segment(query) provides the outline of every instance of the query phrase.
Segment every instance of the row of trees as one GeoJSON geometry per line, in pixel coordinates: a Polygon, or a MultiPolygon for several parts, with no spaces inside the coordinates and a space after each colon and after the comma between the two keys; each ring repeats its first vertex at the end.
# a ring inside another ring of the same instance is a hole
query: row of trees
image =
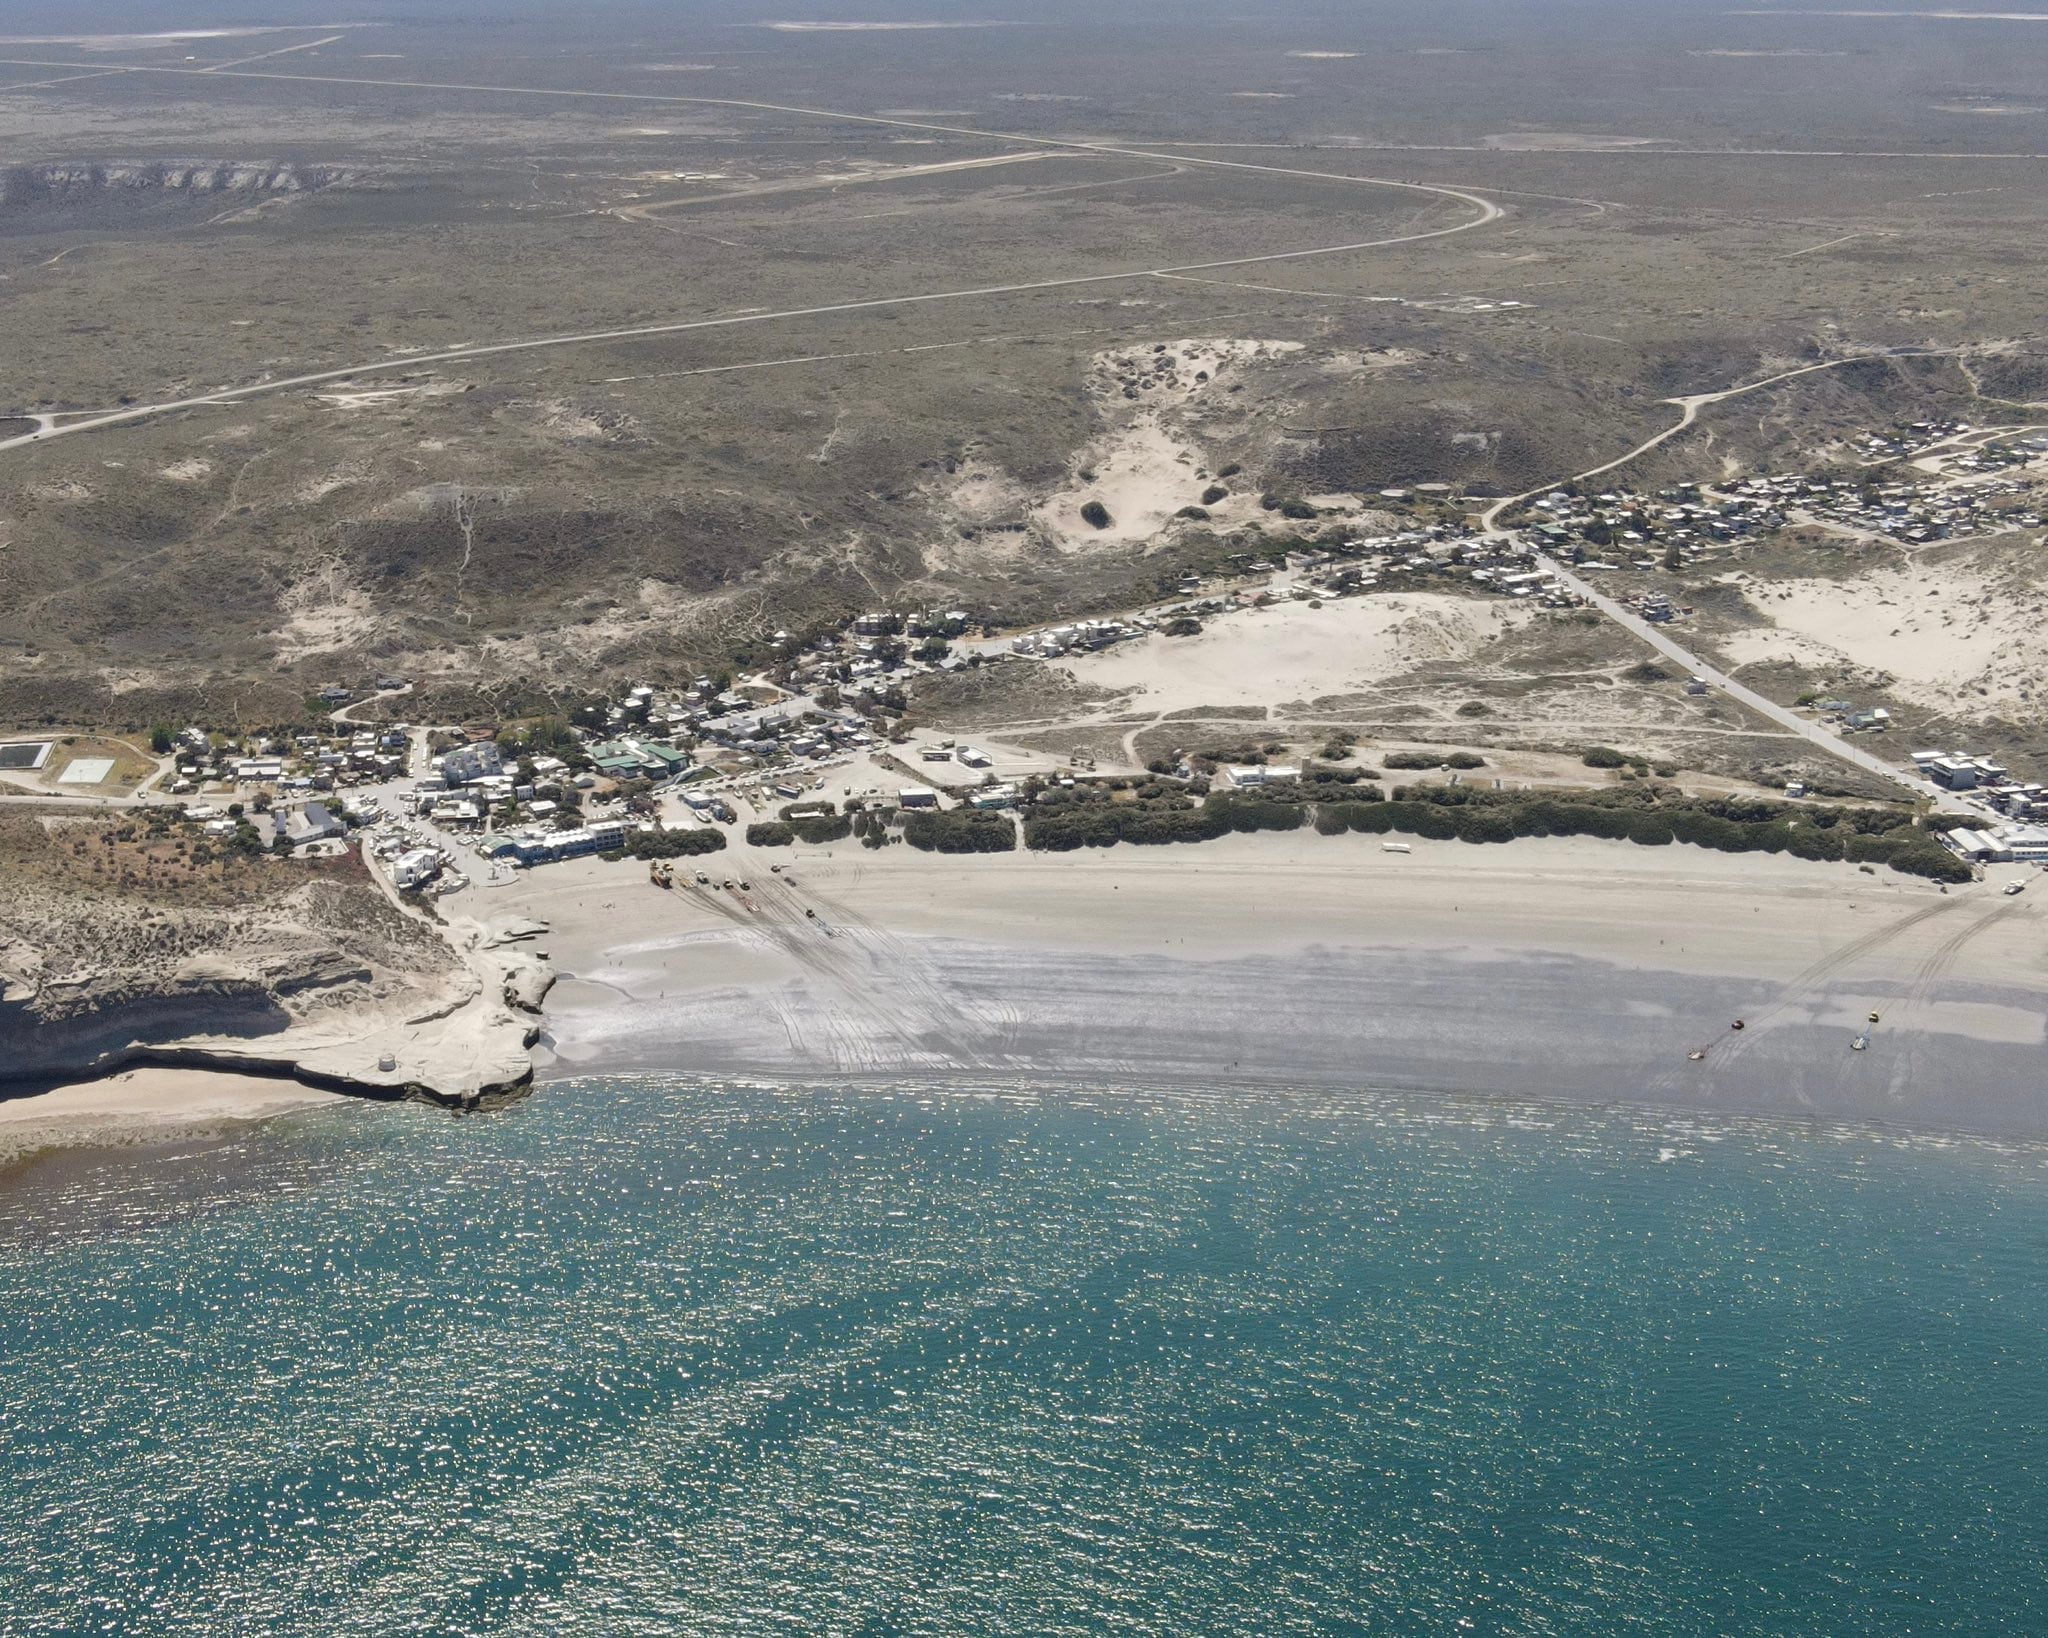
{"type": "Polygon", "coordinates": [[[1096,803],[1068,806],[1026,819],[1024,830],[1026,847],[1041,851],[1064,851],[1126,842],[1143,845],[1206,841],[1237,831],[1294,830],[1304,825],[1309,809],[1303,803],[1214,796],[1199,807],[1131,803],[1096,803]]]}
{"type": "Polygon", "coordinates": [[[753,823],[746,828],[746,840],[750,846],[788,846],[799,840],[813,844],[823,844],[844,840],[854,832],[854,819],[843,815],[833,815],[809,820],[779,820],[753,823]]]}
{"type": "Polygon", "coordinates": [[[1595,836],[1657,847],[1679,842],[1726,852],[1781,852],[1810,860],[1884,864],[1901,872],[1952,883],[1971,879],[1970,867],[1894,810],[1805,810],[1764,803],[1721,803],[1687,800],[1641,804],[1573,802],[1529,795],[1501,800],[1450,801],[1399,789],[1392,800],[1366,799],[1320,804],[1315,825],[1324,835],[1344,832],[1395,833],[1476,843],[1501,843],[1525,836],[1595,836]]]}
{"type": "Polygon", "coordinates": [[[651,859],[701,855],[723,850],[727,845],[724,833],[709,827],[681,830],[630,831],[623,850],[636,859],[651,859]]]}
{"type": "MultiPolygon", "coordinates": [[[[1649,786],[1563,797],[1445,786],[1397,787],[1390,797],[1349,770],[1329,770],[1331,777],[1248,795],[1213,793],[1198,804],[1177,787],[1142,782],[1113,793],[1107,786],[1055,793],[1056,801],[1032,806],[1023,823],[1024,844],[1036,851],[1198,842],[1237,832],[1296,830],[1311,822],[1321,835],[1361,832],[1493,844],[1530,836],[1593,836],[1655,847],[1683,843],[1726,852],[1768,851],[1816,860],[1878,865],[1941,882],[1968,881],[1971,869],[1897,807],[1809,808],[1750,798],[1691,798],[1649,786]]],[[[1007,813],[960,809],[899,814],[903,840],[925,852],[1011,852],[1017,831],[1007,813]]],[[[886,844],[890,817],[874,810],[794,822],[785,818],[748,827],[747,841],[756,847],[837,841],[853,833],[868,847],[886,844]]],[[[723,835],[706,830],[635,837],[638,857],[722,848],[723,835]]]]}
{"type": "Polygon", "coordinates": [[[966,809],[933,812],[920,810],[903,815],[903,840],[920,850],[947,853],[1007,852],[1016,850],[1016,830],[1007,812],[966,809]]]}

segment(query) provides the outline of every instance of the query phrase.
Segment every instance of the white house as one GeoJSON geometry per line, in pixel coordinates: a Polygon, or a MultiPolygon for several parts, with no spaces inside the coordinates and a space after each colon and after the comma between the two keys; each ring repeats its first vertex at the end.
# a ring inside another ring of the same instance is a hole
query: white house
{"type": "Polygon", "coordinates": [[[433,879],[440,872],[442,865],[441,857],[435,850],[422,848],[403,853],[393,860],[391,870],[393,882],[400,890],[412,890],[433,879]]]}
{"type": "Polygon", "coordinates": [[[1228,765],[1219,770],[1217,781],[1229,788],[1252,789],[1275,784],[1299,783],[1300,767],[1289,765],[1228,765]]]}

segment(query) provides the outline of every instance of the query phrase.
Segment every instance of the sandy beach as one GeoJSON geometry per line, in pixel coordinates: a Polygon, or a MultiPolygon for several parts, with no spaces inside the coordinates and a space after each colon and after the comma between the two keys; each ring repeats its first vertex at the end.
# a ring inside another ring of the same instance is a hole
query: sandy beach
{"type": "Polygon", "coordinates": [[[710,861],[713,887],[661,892],[636,868],[591,861],[551,868],[492,891],[550,922],[550,956],[563,976],[548,1001],[542,1076],[647,1069],[783,1077],[949,1073],[1389,1087],[1845,1119],[2009,1134],[2048,1135],[2048,920],[2037,894],[2006,898],[1996,882],[1953,889],[1849,866],[1582,839],[1535,839],[1497,848],[1415,840],[1410,854],[1383,852],[1378,837],[1238,836],[1195,847],[953,857],[848,848],[728,852],[710,861]],[[717,889],[726,876],[754,883],[745,896],[717,889]]]}
{"type": "Polygon", "coordinates": [[[286,1079],[207,1070],[142,1067],[101,1079],[0,1097],[0,1169],[40,1151],[86,1145],[142,1144],[197,1137],[242,1123],[349,1101],[343,1095],[308,1087],[286,1079]]]}

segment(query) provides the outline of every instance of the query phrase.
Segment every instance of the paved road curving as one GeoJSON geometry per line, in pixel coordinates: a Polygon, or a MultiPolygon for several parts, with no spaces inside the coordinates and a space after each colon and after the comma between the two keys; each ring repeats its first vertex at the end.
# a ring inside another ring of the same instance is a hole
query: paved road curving
{"type": "MultiPolygon", "coordinates": [[[[1472,216],[1446,226],[1364,240],[1170,266],[1133,269],[724,316],[527,338],[398,355],[99,413],[84,412],[57,425],[50,415],[32,432],[0,440],[1,452],[188,409],[234,404],[254,396],[439,363],[456,363],[516,352],[605,343],[702,330],[830,316],[922,304],[1022,294],[1346,254],[1442,238],[1487,226],[1507,215],[1500,204],[1471,190],[1444,185],[1169,153],[1108,143],[1044,137],[829,110],[727,99],[592,92],[564,94],[671,103],[687,103],[795,114],[855,124],[900,127],[1082,154],[1141,159],[1178,166],[1243,172],[1433,196],[1471,207],[1472,216]]],[[[552,95],[547,89],[246,73],[220,70],[215,77],[310,79],[334,84],[552,95]]],[[[133,67],[129,72],[203,72],[133,67]]]]}
{"type": "Polygon", "coordinates": [[[1905,789],[1916,798],[1927,799],[1943,812],[1970,813],[1975,811],[1930,782],[1910,775],[1894,764],[1743,685],[1680,644],[1666,630],[1631,611],[1552,558],[1539,556],[1541,566],[1617,624],[1749,709],[1799,736],[1830,756],[1905,789]]]}

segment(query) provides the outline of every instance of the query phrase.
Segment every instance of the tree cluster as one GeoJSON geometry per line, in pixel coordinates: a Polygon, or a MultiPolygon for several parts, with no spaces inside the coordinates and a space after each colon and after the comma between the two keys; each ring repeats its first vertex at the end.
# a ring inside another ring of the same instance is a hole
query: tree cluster
{"type": "Polygon", "coordinates": [[[1016,850],[1015,828],[1006,812],[969,809],[958,809],[939,812],[919,811],[904,814],[903,839],[920,850],[947,853],[1007,852],[1016,850]]]}
{"type": "Polygon", "coordinates": [[[707,827],[699,829],[642,831],[635,830],[628,835],[625,851],[634,858],[647,859],[702,855],[722,850],[727,846],[724,834],[718,830],[707,827]]]}

